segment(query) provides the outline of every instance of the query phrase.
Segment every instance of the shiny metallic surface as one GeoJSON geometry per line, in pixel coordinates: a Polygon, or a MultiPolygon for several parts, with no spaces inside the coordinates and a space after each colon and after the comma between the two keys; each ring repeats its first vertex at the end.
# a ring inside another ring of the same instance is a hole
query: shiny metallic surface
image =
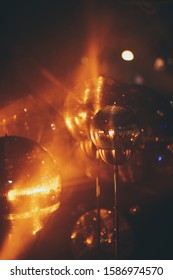
{"type": "Polygon", "coordinates": [[[60,204],[62,187],[61,176],[58,168],[52,157],[51,157],[47,151],[35,142],[27,138],[15,136],[5,136],[0,138],[0,161],[1,165],[0,174],[0,210],[1,214],[0,216],[1,220],[8,220],[15,225],[15,222],[22,221],[26,224],[31,226],[26,230],[34,235],[37,231],[41,230],[44,224],[44,219],[48,217],[53,212],[59,208],[60,204]]]}
{"type": "MultiPolygon", "coordinates": [[[[76,254],[77,259],[94,258],[98,258],[97,251],[97,210],[92,210],[79,217],[74,226],[71,236],[72,245],[76,254]]],[[[105,209],[101,209],[100,212],[101,217],[100,232],[101,256],[109,258],[114,258],[114,215],[113,211],[105,209]]],[[[133,232],[129,225],[125,219],[121,217],[120,235],[121,239],[121,257],[127,257],[132,251],[133,241],[133,232]]]]}
{"type": "Polygon", "coordinates": [[[81,141],[80,143],[80,147],[82,151],[87,158],[92,160],[96,160],[96,151],[97,151],[96,147],[91,140],[84,140],[86,141],[81,141]]]}
{"type": "Polygon", "coordinates": [[[138,127],[137,122],[135,116],[132,111],[124,107],[120,106],[113,105],[111,106],[104,106],[101,110],[97,112],[92,121],[90,131],[92,140],[98,149],[111,150],[117,149],[121,150],[132,149],[135,145],[140,134],[140,130],[138,127]]]}
{"type": "Polygon", "coordinates": [[[159,92],[149,87],[143,85],[131,84],[127,84],[121,83],[115,80],[105,77],[99,77],[96,79],[91,81],[88,87],[89,88],[89,92],[87,96],[86,103],[92,103],[94,112],[96,113],[107,105],[112,106],[116,105],[117,106],[125,107],[127,108],[136,114],[136,117],[142,131],[142,142],[155,141],[168,141],[168,142],[172,141],[173,135],[173,127],[172,123],[173,115],[173,109],[171,105],[169,100],[159,92]]]}
{"type": "Polygon", "coordinates": [[[90,123],[94,113],[86,102],[82,99],[82,101],[77,99],[71,94],[69,94],[66,99],[64,109],[64,117],[66,125],[69,131],[74,138],[79,141],[83,141],[90,138],[89,131],[90,123]]]}
{"type": "Polygon", "coordinates": [[[132,150],[128,149],[124,150],[114,149],[116,150],[107,150],[99,149],[99,153],[102,160],[106,163],[114,165],[120,165],[125,163],[131,159],[133,153],[132,150]]]}

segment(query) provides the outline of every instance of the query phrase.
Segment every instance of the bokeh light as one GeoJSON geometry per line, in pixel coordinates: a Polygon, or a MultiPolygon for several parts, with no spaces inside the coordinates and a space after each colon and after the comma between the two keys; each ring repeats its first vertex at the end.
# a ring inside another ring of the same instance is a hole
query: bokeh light
{"type": "Polygon", "coordinates": [[[126,61],[132,61],[134,59],[134,55],[132,51],[128,50],[124,50],[121,55],[122,59],[126,61]]]}

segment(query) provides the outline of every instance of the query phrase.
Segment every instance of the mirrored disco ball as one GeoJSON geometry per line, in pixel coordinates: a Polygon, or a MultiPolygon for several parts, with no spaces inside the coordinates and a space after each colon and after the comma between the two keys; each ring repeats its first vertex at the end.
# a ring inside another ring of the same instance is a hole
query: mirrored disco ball
{"type": "Polygon", "coordinates": [[[104,161],[114,164],[121,164],[130,159],[132,152],[140,134],[140,130],[138,127],[135,114],[130,110],[124,107],[120,106],[113,105],[111,106],[106,106],[96,113],[91,123],[90,131],[92,140],[96,146],[99,150],[101,156],[104,161]]]}
{"type": "MultiPolygon", "coordinates": [[[[172,139],[173,131],[172,118],[173,120],[173,109],[170,103],[170,101],[159,92],[153,89],[143,85],[129,84],[118,83],[118,82],[106,77],[102,77],[102,82],[100,87],[99,95],[96,90],[92,91],[92,95],[91,100],[95,103],[94,107],[97,108],[96,112],[100,110],[104,107],[108,105],[110,106],[115,105],[125,107],[130,109],[136,114],[138,122],[140,123],[140,127],[142,130],[142,137],[143,141],[155,141],[156,138],[158,142],[172,139]]],[[[97,86],[98,82],[96,79],[95,83],[97,86]]]]}
{"type": "MultiPolygon", "coordinates": [[[[23,226],[23,230],[27,230],[27,234],[33,235],[37,232],[41,230],[44,225],[45,220],[49,217],[49,215],[58,209],[60,205],[61,192],[62,188],[61,178],[59,170],[56,164],[47,151],[35,142],[26,138],[14,136],[5,136],[0,138],[0,163],[1,167],[0,172],[0,222],[3,229],[8,223],[8,228],[15,225],[18,221],[22,221],[23,226]]],[[[4,228],[4,235],[6,232],[4,228]]]]}
{"type": "Polygon", "coordinates": [[[101,76],[86,82],[80,87],[74,90],[73,94],[68,96],[65,105],[66,110],[70,115],[74,116],[70,112],[74,110],[75,106],[83,106],[87,109],[85,110],[90,112],[91,118],[100,110],[107,105],[112,106],[114,105],[128,108],[129,109],[136,114],[138,122],[140,123],[140,127],[142,131],[142,137],[143,141],[155,141],[155,139],[158,141],[168,141],[172,140],[173,128],[172,122],[173,116],[173,109],[171,105],[169,100],[156,90],[143,85],[130,84],[125,84],[109,78],[101,76]]]}
{"type": "Polygon", "coordinates": [[[63,165],[71,155],[72,151],[71,146],[71,137],[68,132],[65,125],[63,118],[58,111],[60,109],[55,107],[52,103],[45,100],[43,94],[43,98],[41,98],[41,95],[29,95],[14,101],[5,105],[4,107],[0,108],[0,136],[9,135],[17,135],[21,137],[25,137],[33,140],[45,147],[50,151],[59,162],[63,165]],[[64,159],[64,152],[67,155],[64,159]]]}
{"type": "Polygon", "coordinates": [[[173,129],[172,123],[173,115],[173,109],[170,103],[171,102],[158,91],[143,85],[129,84],[125,84],[109,78],[105,77],[99,77],[89,82],[86,87],[88,93],[85,97],[85,101],[87,104],[91,104],[95,114],[104,107],[108,105],[110,106],[114,105],[128,108],[136,114],[138,122],[140,123],[140,127],[142,130],[142,139],[145,141],[155,141],[155,138],[161,141],[170,140],[170,136],[172,139],[173,129]]]}
{"type": "Polygon", "coordinates": [[[27,95],[28,96],[12,102],[0,109],[0,133],[2,137],[6,134],[11,135],[16,135],[30,138],[37,142],[46,142],[46,138],[52,136],[56,133],[58,116],[57,112],[52,105],[48,103],[43,99],[38,96],[27,95]]]}
{"type": "Polygon", "coordinates": [[[110,150],[117,149],[124,150],[129,149],[133,149],[137,141],[140,134],[140,131],[137,124],[136,117],[132,111],[124,107],[120,106],[112,105],[114,106],[106,106],[96,113],[92,121],[90,131],[92,140],[98,149],[110,150]]]}
{"type": "Polygon", "coordinates": [[[90,139],[90,124],[92,119],[94,115],[99,109],[100,102],[99,104],[100,97],[102,93],[102,88],[104,80],[102,76],[97,77],[97,78],[86,81],[80,84],[75,86],[73,90],[67,95],[64,106],[64,117],[66,125],[71,134],[76,140],[81,141],[85,141],[86,139],[90,139]]]}
{"type": "MultiPolygon", "coordinates": [[[[101,217],[100,236],[101,250],[101,254],[102,255],[98,256],[98,247],[97,239],[98,241],[97,223],[97,210],[93,210],[84,214],[77,220],[75,224],[71,235],[72,247],[75,254],[76,259],[99,259],[97,258],[106,259],[110,259],[114,258],[115,254],[114,233],[114,212],[106,209],[101,209],[100,213],[101,217]]],[[[120,254],[123,259],[128,256],[132,253],[133,247],[133,233],[131,229],[124,218],[120,217],[120,254]]]]}

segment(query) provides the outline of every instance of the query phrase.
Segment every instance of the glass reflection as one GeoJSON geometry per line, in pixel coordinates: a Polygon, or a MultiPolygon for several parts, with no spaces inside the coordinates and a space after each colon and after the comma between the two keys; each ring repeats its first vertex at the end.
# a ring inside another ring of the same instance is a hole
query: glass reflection
{"type": "MultiPolygon", "coordinates": [[[[74,225],[73,230],[71,236],[72,245],[77,259],[98,258],[97,237],[97,210],[93,210],[86,213],[79,218],[74,225]]],[[[109,259],[114,258],[115,253],[114,252],[115,249],[114,244],[114,216],[113,211],[105,209],[101,209],[100,213],[101,217],[101,228],[100,232],[101,252],[101,259],[109,259]]],[[[133,241],[133,233],[131,229],[125,219],[121,217],[120,220],[121,223],[120,228],[120,232],[121,258],[126,257],[132,253],[133,241]]]]}

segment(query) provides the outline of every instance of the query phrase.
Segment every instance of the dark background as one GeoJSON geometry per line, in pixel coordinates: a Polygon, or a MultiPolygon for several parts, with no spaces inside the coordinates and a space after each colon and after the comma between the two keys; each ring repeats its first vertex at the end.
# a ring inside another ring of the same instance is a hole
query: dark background
{"type": "Polygon", "coordinates": [[[98,58],[103,65],[106,64],[106,70],[100,69],[100,74],[104,74],[125,82],[134,82],[135,76],[140,74],[143,78],[145,84],[160,90],[168,96],[172,96],[173,82],[172,83],[173,61],[173,40],[172,36],[173,26],[173,5],[172,1],[125,1],[121,0],[113,1],[82,1],[77,0],[51,1],[1,1],[0,8],[0,91],[2,98],[12,97],[16,97],[40,91],[49,82],[41,73],[40,69],[45,69],[66,85],[71,82],[74,70],[81,64],[81,58],[85,56],[87,51],[92,34],[99,41],[98,58]],[[129,63],[121,60],[120,54],[125,49],[131,49],[135,55],[135,60],[129,63]],[[165,62],[165,69],[161,71],[155,71],[153,66],[156,58],[161,57],[165,62]]]}

